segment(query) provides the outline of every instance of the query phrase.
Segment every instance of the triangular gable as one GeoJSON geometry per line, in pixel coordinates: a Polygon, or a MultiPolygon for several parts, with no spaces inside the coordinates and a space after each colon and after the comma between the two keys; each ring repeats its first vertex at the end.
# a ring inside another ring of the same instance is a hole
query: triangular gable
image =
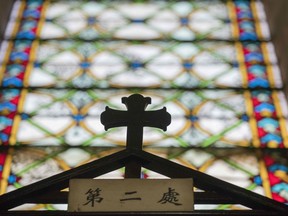
{"type": "MultiPolygon", "coordinates": [[[[205,215],[205,212],[210,215],[221,215],[226,212],[229,215],[243,215],[246,211],[246,215],[287,215],[288,207],[283,204],[257,194],[208,175],[154,155],[143,151],[135,151],[127,149],[70,170],[64,172],[14,191],[0,196],[0,215],[16,215],[21,212],[7,210],[26,203],[67,203],[68,192],[59,192],[69,186],[69,180],[75,178],[94,178],[104,174],[118,169],[133,161],[150,170],[154,171],[171,178],[193,178],[195,186],[206,192],[201,192],[195,193],[195,203],[208,204],[240,204],[253,209],[251,210],[230,211],[228,210],[224,211],[214,210],[207,211],[199,210],[190,214],[195,215],[205,215]]],[[[78,213],[71,213],[63,211],[57,211],[57,215],[75,215],[78,213]]],[[[22,213],[21,215],[31,215],[31,211],[22,213]]]]}

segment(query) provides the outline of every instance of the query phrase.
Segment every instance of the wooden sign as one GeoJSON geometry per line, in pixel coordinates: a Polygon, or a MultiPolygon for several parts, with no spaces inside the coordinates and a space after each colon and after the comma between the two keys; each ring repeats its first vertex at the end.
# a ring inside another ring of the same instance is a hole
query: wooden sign
{"type": "Polygon", "coordinates": [[[97,179],[70,179],[69,196],[68,211],[73,212],[105,212],[146,211],[194,211],[193,183],[192,179],[132,179],[104,179],[101,180],[97,179]]]}

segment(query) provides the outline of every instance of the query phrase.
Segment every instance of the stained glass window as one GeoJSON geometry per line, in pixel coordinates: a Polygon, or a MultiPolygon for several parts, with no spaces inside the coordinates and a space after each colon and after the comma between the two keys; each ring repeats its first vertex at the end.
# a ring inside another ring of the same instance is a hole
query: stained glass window
{"type": "MultiPolygon", "coordinates": [[[[100,115],[107,105],[119,109],[125,109],[120,98],[136,92],[151,97],[153,102],[147,109],[156,109],[165,106],[172,117],[172,122],[166,133],[152,128],[144,128],[144,143],[148,151],[274,199],[288,204],[288,168],[287,103],[282,89],[283,85],[263,8],[261,1],[228,0],[158,1],[119,1],[43,0],[17,0],[14,6],[4,40],[1,45],[0,141],[1,145],[0,162],[0,193],[5,193],[120,150],[125,144],[125,127],[106,131],[100,121],[100,115]]],[[[55,209],[64,207],[55,205],[35,205],[32,209],[55,209]]],[[[104,176],[111,178],[123,177],[123,169],[104,176]]],[[[161,177],[148,170],[143,170],[143,178],[161,177]]],[[[223,205],[212,207],[220,209],[239,208],[236,206],[223,205]]]]}

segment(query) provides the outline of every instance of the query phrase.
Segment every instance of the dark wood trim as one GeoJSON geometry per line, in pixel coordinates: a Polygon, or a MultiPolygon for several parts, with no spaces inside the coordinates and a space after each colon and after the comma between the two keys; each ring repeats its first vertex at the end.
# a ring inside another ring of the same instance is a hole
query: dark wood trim
{"type": "Polygon", "coordinates": [[[72,169],[51,177],[47,178],[35,183],[26,186],[17,190],[4,194],[0,196],[0,209],[8,209],[16,207],[25,203],[28,198],[35,197],[48,193],[52,193],[69,187],[69,180],[75,178],[93,178],[120,168],[125,166],[125,161],[128,156],[129,158],[129,152],[124,150],[114,154],[83,165],[79,167],[72,169]]]}
{"type": "Polygon", "coordinates": [[[279,64],[284,85],[284,88],[286,96],[288,96],[288,73],[287,75],[288,67],[288,39],[287,41],[288,35],[288,12],[287,14],[288,8],[288,1],[286,0],[262,0],[264,5],[264,6],[271,32],[272,41],[274,44],[279,64]]]}
{"type": "Polygon", "coordinates": [[[3,0],[5,1],[0,1],[0,15],[1,13],[0,20],[0,43],[3,39],[4,35],[7,24],[8,23],[12,8],[13,4],[15,0],[3,0]]]}
{"type": "MultiPolygon", "coordinates": [[[[0,210],[7,210],[25,203],[37,200],[48,194],[46,201],[51,201],[51,196],[61,190],[67,188],[69,185],[69,180],[75,178],[91,178],[96,177],[108,172],[124,167],[126,163],[132,160],[138,162],[143,167],[172,178],[193,178],[194,186],[207,192],[208,192],[197,198],[200,203],[210,203],[224,196],[229,199],[233,200],[232,203],[237,203],[248,207],[252,209],[248,215],[274,215],[270,213],[276,212],[280,215],[286,215],[288,211],[288,206],[252,192],[236,186],[195,170],[193,170],[168,160],[146,152],[132,149],[127,149],[110,155],[56,175],[51,177],[0,196],[0,210]],[[213,196],[215,192],[217,195],[213,196]]],[[[232,212],[226,211],[228,215],[243,215],[243,211],[232,212]]],[[[64,196],[54,199],[54,202],[62,203],[65,198],[65,193],[64,196]]],[[[217,211],[213,211],[213,215],[226,215],[217,211]]],[[[205,212],[200,211],[198,214],[190,214],[193,215],[205,215],[205,212]]],[[[1,216],[10,211],[2,211],[1,216]]],[[[74,213],[66,213],[68,215],[77,215],[74,213]]],[[[26,215],[31,215],[28,211],[26,215]]],[[[226,203],[227,199],[222,201],[226,203]]]]}
{"type": "Polygon", "coordinates": [[[186,216],[238,216],[287,216],[287,214],[282,214],[278,212],[269,212],[263,211],[239,210],[241,211],[235,210],[230,211],[224,210],[196,210],[192,212],[77,212],[55,211],[9,211],[5,212],[0,210],[0,215],[3,216],[45,216],[89,216],[127,216],[127,215],[131,216],[135,215],[136,216],[146,216],[144,215],[151,216],[177,216],[181,215],[186,216]]]}
{"type": "Polygon", "coordinates": [[[276,201],[260,195],[253,192],[218,179],[214,177],[192,169],[183,166],[173,162],[143,151],[137,153],[139,160],[143,159],[143,167],[169,177],[172,178],[193,178],[194,186],[198,188],[207,192],[214,192],[222,195],[234,200],[240,204],[255,210],[265,210],[270,211],[288,212],[288,206],[285,205],[276,201]]]}

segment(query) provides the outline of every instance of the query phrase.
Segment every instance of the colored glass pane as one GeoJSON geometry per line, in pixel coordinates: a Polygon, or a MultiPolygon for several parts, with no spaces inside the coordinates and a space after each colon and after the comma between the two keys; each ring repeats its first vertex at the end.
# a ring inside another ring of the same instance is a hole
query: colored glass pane
{"type": "MultiPolygon", "coordinates": [[[[274,199],[287,204],[288,200],[287,175],[288,171],[287,152],[288,145],[287,126],[288,113],[286,100],[282,90],[283,86],[262,3],[256,0],[246,1],[210,1],[206,0],[182,1],[120,1],[106,1],[24,0],[15,2],[5,38],[1,45],[0,96],[0,142],[2,146],[0,156],[0,192],[4,193],[115,152],[125,145],[125,127],[106,131],[100,123],[100,115],[107,105],[111,107],[124,110],[125,106],[121,102],[121,97],[136,93],[151,97],[153,103],[146,109],[156,109],[165,106],[172,116],[172,122],[165,133],[157,129],[145,128],[144,135],[144,143],[148,151],[274,199]]],[[[66,207],[54,205],[37,205],[29,208],[38,209],[61,209],[66,207]]],[[[143,170],[143,178],[161,177],[148,170],[143,170]]],[[[115,178],[123,177],[123,169],[106,175],[115,178]]],[[[223,205],[212,207],[219,209],[234,209],[239,207],[223,205]]]]}
{"type": "Polygon", "coordinates": [[[130,42],[125,41],[109,42],[104,41],[90,42],[68,40],[54,41],[56,40],[38,41],[17,40],[9,45],[12,49],[6,65],[5,74],[2,80],[2,86],[7,87],[61,87],[88,88],[95,87],[99,88],[116,87],[136,87],[185,88],[211,88],[215,87],[222,88],[244,87],[257,88],[281,88],[282,84],[278,67],[271,43],[233,42],[219,42],[211,41],[190,43],[186,42],[142,42],[138,41],[130,42]]]}
{"type": "Polygon", "coordinates": [[[165,134],[162,130],[147,128],[145,132],[144,141],[147,145],[188,147],[193,146],[205,147],[212,146],[226,147],[230,146],[263,147],[287,147],[287,140],[284,140],[286,128],[285,118],[287,114],[280,108],[286,105],[280,103],[284,97],[281,92],[265,90],[244,91],[226,90],[195,90],[191,91],[183,90],[107,90],[97,89],[79,90],[73,89],[67,90],[61,89],[26,89],[22,90],[12,89],[3,90],[3,97],[7,99],[3,105],[3,127],[8,128],[2,132],[7,138],[2,140],[3,144],[18,145],[79,145],[88,146],[125,145],[125,128],[121,128],[105,131],[100,122],[100,114],[107,105],[115,108],[124,110],[125,106],[120,102],[119,98],[139,92],[152,98],[155,105],[151,105],[148,109],[155,109],[166,106],[172,116],[172,122],[165,134]]]}

